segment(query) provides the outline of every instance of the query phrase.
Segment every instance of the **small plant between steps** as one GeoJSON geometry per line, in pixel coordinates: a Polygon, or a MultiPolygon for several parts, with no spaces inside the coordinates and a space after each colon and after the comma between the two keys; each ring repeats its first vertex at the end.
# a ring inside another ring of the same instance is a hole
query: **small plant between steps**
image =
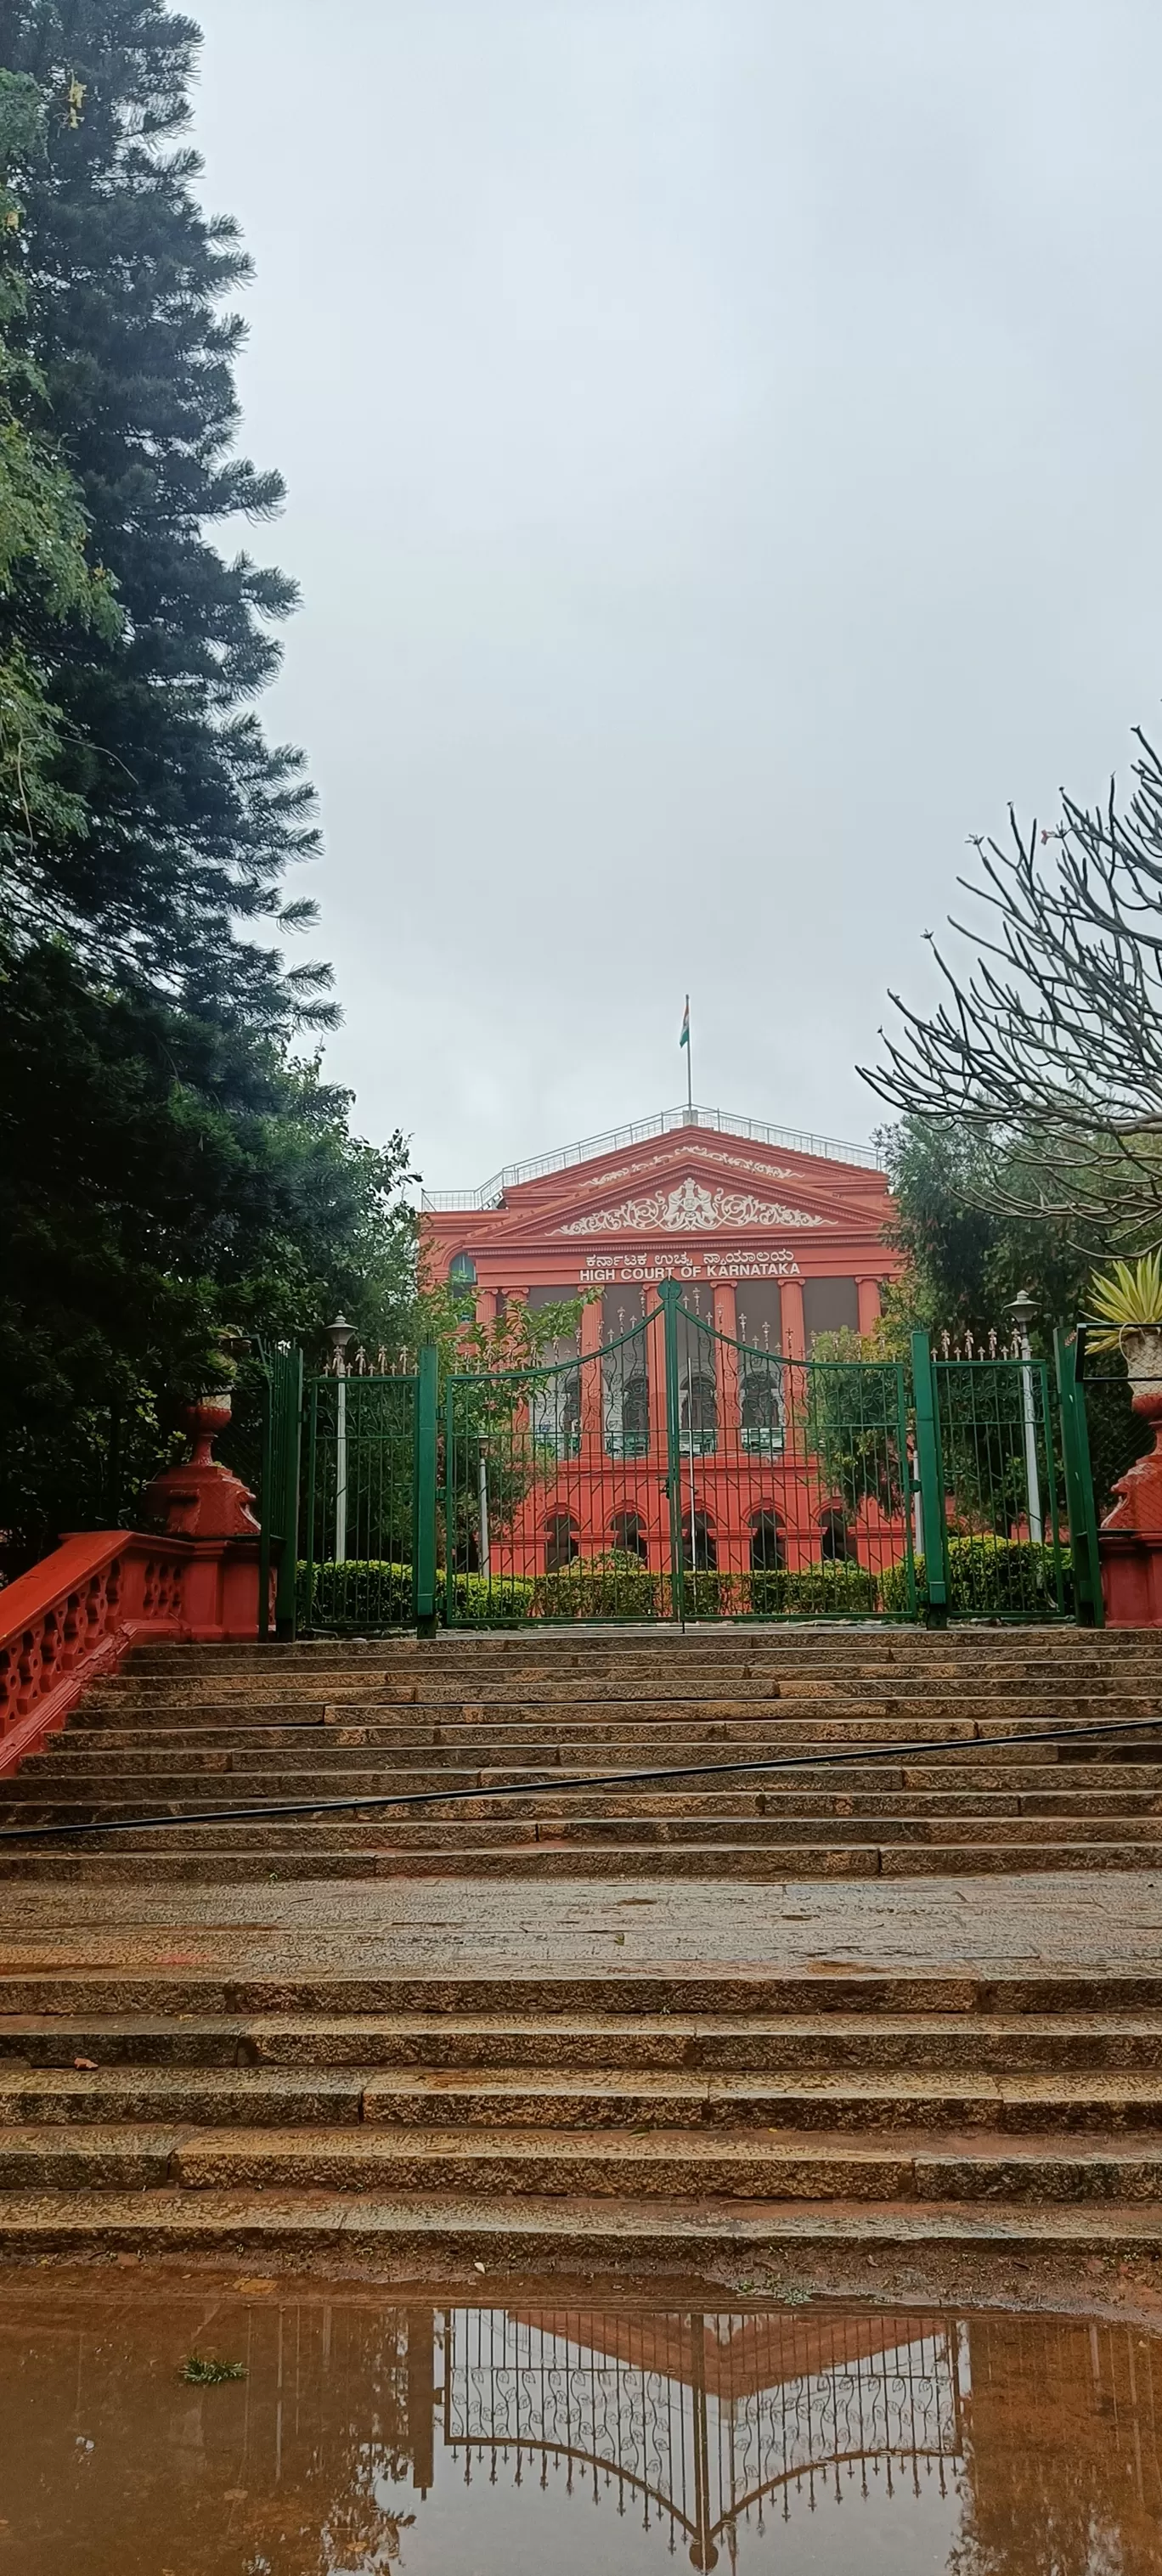
{"type": "Polygon", "coordinates": [[[193,2385],[206,2386],[246,2380],[247,2375],[246,2366],[239,2362],[230,2362],[194,2353],[187,2357],[181,2374],[184,2382],[193,2385]]]}

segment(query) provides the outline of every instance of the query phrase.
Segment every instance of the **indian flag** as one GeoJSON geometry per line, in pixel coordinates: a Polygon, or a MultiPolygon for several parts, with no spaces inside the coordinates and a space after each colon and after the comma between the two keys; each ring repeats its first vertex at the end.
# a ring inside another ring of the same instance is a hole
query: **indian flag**
{"type": "Polygon", "coordinates": [[[690,1042],[690,1019],[689,998],[687,995],[679,1042],[680,1047],[688,1047],[690,1042]]]}

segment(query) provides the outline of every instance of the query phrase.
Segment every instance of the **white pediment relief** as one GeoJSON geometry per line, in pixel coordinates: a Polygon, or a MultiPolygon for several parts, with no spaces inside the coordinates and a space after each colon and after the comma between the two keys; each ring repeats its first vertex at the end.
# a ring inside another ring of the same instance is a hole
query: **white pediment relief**
{"type": "Polygon", "coordinates": [[[691,1174],[669,1191],[663,1189],[642,1197],[625,1200],[615,1207],[595,1210],[561,1227],[561,1233],[570,1236],[643,1231],[684,1233],[717,1230],[723,1227],[826,1227],[831,1221],[793,1206],[722,1188],[708,1188],[691,1174]]]}

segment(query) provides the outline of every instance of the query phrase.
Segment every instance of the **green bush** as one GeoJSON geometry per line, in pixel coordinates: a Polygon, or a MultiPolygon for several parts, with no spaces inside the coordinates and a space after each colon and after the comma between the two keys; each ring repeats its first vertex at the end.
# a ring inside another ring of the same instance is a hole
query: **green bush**
{"type": "MultiPolygon", "coordinates": [[[[323,1563],[309,1569],[301,1561],[298,1570],[298,1623],[301,1631],[368,1633],[415,1625],[412,1566],[376,1560],[349,1560],[343,1564],[323,1563]]],[[[533,1617],[533,1582],[509,1575],[490,1579],[471,1573],[456,1573],[453,1579],[456,1624],[507,1626],[533,1617]]],[[[437,1610],[443,1616],[446,1598],[446,1578],[442,1568],[437,1575],[437,1610]]]]}
{"type": "Polygon", "coordinates": [[[349,1560],[343,1563],[299,1564],[297,1613],[299,1629],[360,1633],[415,1624],[412,1566],[380,1560],[349,1560]]]}
{"type": "MultiPolygon", "coordinates": [[[[950,1535],[947,1544],[949,1584],[948,1612],[951,1617],[988,1617],[1053,1615],[1058,1611],[1052,1547],[1010,1539],[988,1532],[965,1536],[950,1535]]],[[[902,1562],[881,1577],[881,1597],[884,1610],[899,1616],[908,1615],[906,1568],[902,1562]]],[[[1066,1610],[1072,1608],[1072,1565],[1069,1547],[1062,1547],[1060,1554],[1066,1610]]],[[[922,1612],[926,1595],[926,1569],[922,1555],[915,1565],[918,1602],[922,1612]]]]}
{"type": "Polygon", "coordinates": [[[755,1571],[749,1577],[749,1610],[753,1617],[804,1616],[864,1617],[875,1614],[880,1605],[877,1575],[853,1560],[839,1560],[796,1569],[770,1568],[755,1571]]]}
{"type": "MultiPolygon", "coordinates": [[[[534,1616],[534,1583],[532,1579],[509,1574],[486,1577],[477,1573],[456,1572],[453,1576],[454,1616],[456,1625],[491,1626],[509,1626],[529,1620],[534,1616]]],[[[442,1619],[445,1615],[447,1576],[442,1568],[437,1575],[437,1610],[442,1619]]]]}
{"type": "Polygon", "coordinates": [[[650,1571],[632,1551],[612,1550],[592,1558],[579,1558],[558,1570],[534,1579],[532,1616],[545,1620],[647,1620],[670,1615],[670,1578],[650,1571]]]}

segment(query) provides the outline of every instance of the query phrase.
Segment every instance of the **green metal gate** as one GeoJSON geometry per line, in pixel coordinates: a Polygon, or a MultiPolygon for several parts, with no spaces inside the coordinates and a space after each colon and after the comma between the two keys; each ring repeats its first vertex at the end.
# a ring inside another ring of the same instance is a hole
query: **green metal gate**
{"type": "Polygon", "coordinates": [[[312,1377],[306,1388],[305,1487],[300,1539],[298,1624],[310,1631],[361,1634],[412,1623],[417,1616],[416,1495],[418,1375],[328,1374],[312,1377]]]}
{"type": "Polygon", "coordinates": [[[260,1348],[264,1373],[260,1510],[259,1636],[267,1639],[273,1623],[279,1637],[293,1637],[296,1621],[296,1564],[298,1535],[303,1385],[303,1354],[287,1342],[260,1348]]]}
{"type": "Polygon", "coordinates": [[[667,1620],[679,1614],[668,1537],[659,1541],[656,1509],[650,1510],[651,1460],[661,1455],[665,1440],[664,1388],[665,1342],[660,1313],[595,1347],[506,1372],[451,1375],[445,1382],[442,1425],[443,1615],[449,1625],[517,1624],[530,1619],[667,1620]]]}
{"type": "Polygon", "coordinates": [[[579,1342],[512,1371],[449,1373],[439,1386],[435,1349],[422,1350],[414,1373],[304,1376],[301,1353],[283,1348],[269,1356],[262,1523],[264,1566],[275,1569],[277,1632],[375,1634],[397,1626],[506,1627],[541,1621],[1004,1620],[1101,1622],[1101,1591],[1084,1407],[1070,1340],[1057,1335],[1055,1386],[1043,1361],[1014,1353],[962,1354],[914,1335],[909,1364],[859,1356],[797,1358],[722,1328],[710,1290],[665,1280],[642,1318],[602,1340],[596,1308],[586,1309],[579,1342]]]}
{"type": "Polygon", "coordinates": [[[997,1352],[931,1356],[926,1338],[915,1336],[913,1364],[921,1469],[920,1584],[929,1610],[941,1617],[1036,1621],[1064,1618],[1068,1609],[1058,1492],[1057,1439],[1047,1363],[1032,1356],[997,1352]]]}
{"type": "Polygon", "coordinates": [[[671,1545],[677,1614],[688,1619],[733,1619],[914,1617],[917,1607],[913,1559],[906,1378],[902,1364],[858,1358],[796,1359],[728,1334],[714,1321],[713,1292],[667,1284],[660,1290],[665,1321],[671,1545]]]}
{"type": "Polygon", "coordinates": [[[449,1377],[443,1404],[443,1615],[449,1625],[518,1624],[526,1620],[677,1621],[916,1615],[905,1371],[895,1362],[793,1360],[725,1333],[678,1282],[666,1281],[654,1312],[605,1342],[538,1367],[449,1377]]]}

